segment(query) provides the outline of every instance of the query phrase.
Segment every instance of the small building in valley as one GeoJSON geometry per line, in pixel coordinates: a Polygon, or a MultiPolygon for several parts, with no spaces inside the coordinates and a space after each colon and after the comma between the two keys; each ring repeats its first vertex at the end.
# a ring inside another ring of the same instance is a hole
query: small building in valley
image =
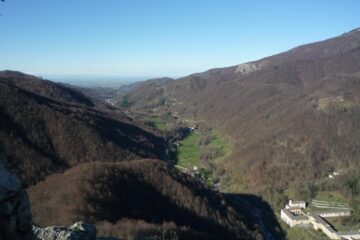
{"type": "Polygon", "coordinates": [[[303,209],[306,208],[306,202],[304,201],[295,201],[289,200],[289,201],[288,205],[287,203],[285,207],[286,209],[297,208],[303,209]]]}
{"type": "Polygon", "coordinates": [[[305,215],[303,214],[301,210],[297,208],[298,209],[282,209],[281,212],[281,219],[287,223],[290,227],[293,227],[297,225],[301,225],[308,224],[310,223],[309,218],[305,215]]]}
{"type": "Polygon", "coordinates": [[[281,218],[285,223],[291,227],[302,225],[306,225],[315,229],[321,231],[331,239],[338,239],[336,240],[345,239],[352,240],[356,239],[360,239],[360,231],[344,232],[340,232],[335,229],[325,218],[349,216],[351,215],[351,209],[346,208],[338,209],[334,209],[330,211],[306,213],[303,212],[303,210],[306,206],[306,202],[302,201],[294,201],[290,200],[288,204],[286,204],[285,208],[281,210],[281,218]]]}

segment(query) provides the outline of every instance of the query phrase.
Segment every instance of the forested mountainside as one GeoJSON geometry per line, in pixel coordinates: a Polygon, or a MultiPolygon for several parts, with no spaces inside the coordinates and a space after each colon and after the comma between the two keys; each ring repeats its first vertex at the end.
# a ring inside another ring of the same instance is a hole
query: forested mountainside
{"type": "MultiPolygon", "coordinates": [[[[0,73],[0,144],[8,159],[7,163],[29,189],[36,221],[43,225],[52,224],[70,224],[81,219],[95,223],[102,234],[123,237],[131,232],[136,236],[159,236],[164,233],[184,239],[224,238],[231,239],[247,239],[262,238],[252,203],[245,197],[211,191],[196,179],[181,173],[170,164],[160,160],[140,160],[146,158],[169,160],[173,149],[169,147],[169,139],[137,119],[133,119],[118,108],[88,97],[75,89],[16,72],[6,71],[0,73]]],[[[359,170],[360,140],[360,31],[356,30],[332,39],[298,47],[287,52],[256,61],[226,68],[214,69],[175,80],[167,78],[145,81],[117,99],[119,106],[133,112],[132,116],[146,116],[144,113],[159,114],[163,113],[180,121],[205,122],[231,139],[231,154],[216,164],[221,164],[221,189],[230,192],[255,192],[266,198],[275,209],[283,204],[286,190],[311,191],[315,184],[332,172],[349,173],[349,179],[339,178],[342,184],[349,184],[351,176],[359,170]]],[[[272,219],[273,224],[282,238],[282,231],[276,220],[272,219]]],[[[335,186],[321,186],[344,191],[335,186]]]]}
{"type": "Polygon", "coordinates": [[[121,94],[117,96],[113,97],[114,104],[124,108],[128,108],[134,104],[134,106],[139,106],[141,107],[145,105],[149,107],[151,106],[154,107],[158,106],[160,104],[165,104],[166,93],[162,91],[164,90],[161,86],[165,86],[174,80],[174,79],[166,77],[161,78],[151,79],[145,81],[139,82],[135,85],[131,85],[128,91],[121,94]],[[137,99],[136,103],[129,99],[128,93],[131,93],[133,99],[135,98],[137,99]],[[137,93],[139,95],[137,98],[137,93]]]}
{"type": "Polygon", "coordinates": [[[119,237],[129,237],[129,231],[132,237],[146,236],[166,236],[166,239],[263,239],[253,221],[244,216],[250,215],[249,211],[240,212],[235,210],[222,194],[207,189],[201,184],[188,175],[178,171],[170,165],[162,161],[148,160],[140,160],[138,161],[127,161],[116,163],[87,163],[79,165],[61,174],[56,174],[49,177],[44,181],[28,189],[33,210],[34,221],[43,226],[52,225],[68,225],[75,221],[84,220],[90,221],[95,223],[99,232],[105,235],[119,237]]]}
{"type": "Polygon", "coordinates": [[[0,72],[0,79],[6,79],[7,83],[14,85],[20,88],[37,94],[46,97],[61,101],[65,101],[78,104],[89,107],[95,106],[94,100],[89,98],[85,96],[80,92],[68,87],[64,85],[59,84],[30,75],[20,72],[6,70],[0,72]]]}
{"type": "Polygon", "coordinates": [[[183,119],[204,120],[217,129],[230,136],[233,146],[232,156],[224,163],[228,189],[260,192],[269,197],[278,190],[282,191],[292,185],[306,184],[326,176],[329,172],[339,169],[359,168],[360,142],[360,30],[353,31],[331,39],[298,47],[286,52],[256,61],[225,68],[214,69],[171,81],[161,86],[145,83],[130,91],[127,98],[129,110],[154,113],[165,112],[176,113],[183,119]]]}
{"type": "Polygon", "coordinates": [[[19,73],[3,72],[0,75],[0,142],[8,158],[10,166],[17,174],[25,184],[33,184],[52,173],[65,170],[79,163],[94,161],[117,161],[144,158],[166,159],[169,153],[167,142],[161,135],[148,129],[145,125],[129,117],[120,111],[102,108],[97,108],[93,101],[79,92],[57,84],[19,73]]]}
{"type": "MultiPolygon", "coordinates": [[[[233,198],[209,189],[199,179],[179,171],[169,162],[173,149],[170,137],[164,136],[137,119],[133,119],[116,107],[112,107],[87,97],[78,91],[55,83],[17,72],[6,71],[0,73],[0,150],[4,153],[6,166],[19,176],[24,186],[28,187],[33,215],[33,223],[43,226],[56,225],[68,226],[81,220],[96,224],[98,235],[126,238],[145,236],[155,237],[164,236],[168,239],[219,239],[224,237],[228,239],[263,239],[252,211],[239,207],[243,198],[233,198]]],[[[278,234],[283,234],[277,227],[278,234]]]]}

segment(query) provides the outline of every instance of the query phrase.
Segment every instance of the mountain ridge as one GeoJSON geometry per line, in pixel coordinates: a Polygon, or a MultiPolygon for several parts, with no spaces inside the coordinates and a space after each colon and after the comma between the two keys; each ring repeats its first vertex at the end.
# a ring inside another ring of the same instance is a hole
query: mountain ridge
{"type": "Polygon", "coordinates": [[[133,111],[148,112],[176,112],[183,118],[201,121],[205,120],[213,127],[230,136],[234,149],[232,156],[223,163],[232,180],[226,184],[231,189],[250,189],[267,195],[272,187],[282,191],[290,185],[311,181],[326,176],[328,172],[341,167],[357,167],[357,153],[351,150],[358,138],[357,131],[351,132],[351,128],[356,129],[359,110],[360,54],[360,32],[355,31],[326,40],[300,46],[281,53],[252,62],[219,69],[214,69],[180,78],[165,85],[149,98],[148,92],[154,92],[154,88],[143,86],[133,90],[128,95],[129,101],[133,103],[129,109],[133,111]],[[288,174],[275,177],[276,173],[289,172],[288,174]],[[166,100],[163,104],[161,98],[166,100]]]}
{"type": "Polygon", "coordinates": [[[72,95],[74,90],[46,81],[31,77],[27,79],[2,77],[0,73],[0,112],[1,116],[0,133],[0,142],[8,156],[9,163],[25,184],[31,184],[54,172],[61,171],[82,161],[114,161],[134,159],[146,157],[166,159],[169,151],[166,140],[160,135],[152,130],[142,123],[129,117],[120,110],[110,110],[86,105],[90,100],[82,94],[79,102],[78,95],[72,95]],[[42,95],[37,94],[38,87],[42,89],[42,95]],[[53,93],[61,93],[59,99],[53,93]],[[62,94],[67,93],[68,89],[71,94],[62,94]]]}

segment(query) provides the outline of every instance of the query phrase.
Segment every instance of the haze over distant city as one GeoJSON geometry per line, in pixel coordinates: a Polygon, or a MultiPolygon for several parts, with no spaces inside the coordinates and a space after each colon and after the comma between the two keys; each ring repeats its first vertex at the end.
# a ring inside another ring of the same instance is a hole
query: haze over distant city
{"type": "Polygon", "coordinates": [[[207,1],[159,1],[118,1],[114,0],[102,1],[76,0],[50,1],[43,0],[31,1],[8,0],[0,3],[1,54],[0,65],[1,70],[7,69],[16,70],[60,81],[85,80],[132,81],[161,76],[178,77],[212,68],[229,66],[257,59],[287,50],[298,45],[330,38],[360,26],[360,1],[301,1],[297,3],[285,1],[207,1]]]}

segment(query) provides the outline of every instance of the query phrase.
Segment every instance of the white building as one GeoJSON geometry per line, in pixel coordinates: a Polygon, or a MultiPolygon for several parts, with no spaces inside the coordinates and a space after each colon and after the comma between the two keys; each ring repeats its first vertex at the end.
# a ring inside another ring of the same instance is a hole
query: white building
{"type": "Polygon", "coordinates": [[[302,201],[293,201],[291,199],[284,209],[281,210],[281,218],[288,226],[293,227],[299,225],[307,225],[312,227],[316,230],[320,230],[331,239],[338,240],[343,239],[352,240],[356,239],[360,240],[360,231],[344,232],[339,232],[331,225],[324,219],[326,218],[347,216],[351,216],[351,209],[346,209],[329,211],[325,212],[315,212],[306,214],[302,211],[306,206],[306,202],[302,201]]]}
{"type": "Polygon", "coordinates": [[[306,208],[306,202],[304,201],[295,201],[289,200],[289,202],[285,207],[286,209],[297,208],[303,209],[306,208]]]}
{"type": "Polygon", "coordinates": [[[309,217],[303,214],[300,208],[293,208],[291,209],[282,209],[281,212],[281,219],[287,224],[291,227],[293,227],[297,225],[308,224],[310,223],[309,217]]]}

